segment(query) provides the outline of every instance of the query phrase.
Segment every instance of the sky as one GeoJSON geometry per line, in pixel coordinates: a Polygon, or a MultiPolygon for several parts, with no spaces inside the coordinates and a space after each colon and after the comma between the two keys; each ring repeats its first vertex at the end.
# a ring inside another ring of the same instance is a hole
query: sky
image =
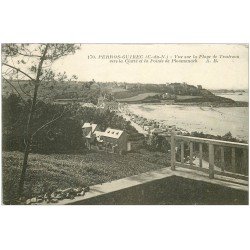
{"type": "Polygon", "coordinates": [[[57,71],[65,71],[69,75],[76,75],[79,81],[89,81],[93,79],[97,82],[117,82],[138,83],[155,83],[184,82],[195,85],[200,84],[205,88],[212,89],[218,89],[222,88],[231,89],[248,89],[248,46],[243,44],[82,44],[81,49],[71,56],[68,56],[56,62],[53,68],[57,71]],[[107,57],[108,55],[126,57],[134,57],[143,61],[139,62],[124,61],[117,63],[111,63],[107,57]],[[189,60],[197,58],[197,62],[190,63],[172,62],[177,56],[182,60],[189,60]],[[163,62],[156,62],[154,56],[164,56],[163,62]],[[205,61],[209,56],[210,64],[205,61]],[[167,58],[170,63],[165,63],[167,58]],[[218,62],[212,62],[215,58],[218,62]],[[148,59],[146,64],[144,59],[148,59]]]}

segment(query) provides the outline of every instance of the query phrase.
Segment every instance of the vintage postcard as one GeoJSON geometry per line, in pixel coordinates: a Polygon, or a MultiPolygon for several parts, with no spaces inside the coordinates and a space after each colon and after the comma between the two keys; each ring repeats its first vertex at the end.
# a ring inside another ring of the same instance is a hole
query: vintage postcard
{"type": "Polygon", "coordinates": [[[27,205],[185,205],[237,205],[248,204],[248,119],[249,92],[248,87],[248,44],[63,44],[7,44],[1,44],[2,83],[2,203],[8,205],[20,204],[27,205]]]}

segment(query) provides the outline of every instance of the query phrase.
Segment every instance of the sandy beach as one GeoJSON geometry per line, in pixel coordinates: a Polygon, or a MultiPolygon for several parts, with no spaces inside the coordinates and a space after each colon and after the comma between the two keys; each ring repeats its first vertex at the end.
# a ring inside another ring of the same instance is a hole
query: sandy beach
{"type": "Polygon", "coordinates": [[[149,119],[157,121],[164,121],[164,123],[170,126],[174,125],[179,128],[187,130],[188,132],[192,132],[196,131],[214,135],[224,135],[230,131],[234,137],[239,139],[248,140],[248,107],[220,107],[216,108],[210,107],[185,106],[181,105],[174,105],[132,104],[127,106],[128,111],[136,115],[149,119]]]}

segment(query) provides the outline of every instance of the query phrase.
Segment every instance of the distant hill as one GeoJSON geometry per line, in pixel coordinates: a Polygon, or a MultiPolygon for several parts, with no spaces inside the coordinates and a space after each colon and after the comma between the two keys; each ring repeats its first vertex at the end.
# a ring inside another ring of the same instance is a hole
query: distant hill
{"type": "Polygon", "coordinates": [[[209,91],[205,89],[204,88],[203,90],[201,85],[196,86],[187,84],[188,83],[172,83],[168,84],[127,84],[126,87],[127,93],[123,91],[121,92],[116,92],[114,96],[118,99],[132,97],[132,96],[134,92],[134,96],[139,94],[140,93],[147,93],[151,92],[162,93],[166,93],[178,95],[183,95],[187,96],[188,95],[193,96],[214,95],[209,91]],[[132,94],[127,94],[130,93],[132,94]]]}
{"type": "Polygon", "coordinates": [[[150,103],[162,102],[170,100],[174,101],[174,103],[217,103],[219,106],[219,103],[226,104],[235,105],[235,101],[228,98],[220,97],[215,95],[210,91],[206,89],[203,89],[201,85],[196,86],[185,83],[171,83],[169,84],[134,84],[128,87],[126,87],[126,91],[118,92],[113,93],[114,97],[120,102],[135,103],[139,102],[150,103]]]}
{"type": "MultiPolygon", "coordinates": [[[[153,103],[162,102],[170,100],[176,103],[223,103],[233,105],[238,105],[236,102],[231,99],[217,96],[211,91],[205,89],[200,85],[195,86],[185,83],[153,84],[108,82],[96,82],[94,80],[87,82],[66,82],[48,83],[39,89],[39,93],[43,96],[50,96],[55,102],[57,99],[70,101],[89,102],[97,104],[99,96],[105,97],[106,100],[111,101],[116,100],[120,102],[136,103],[139,102],[153,103]]],[[[25,93],[32,94],[32,86],[30,86],[28,81],[12,81],[12,82],[22,95],[23,89],[25,93]]],[[[2,90],[3,95],[10,94],[13,90],[10,85],[3,81],[2,90]]],[[[246,104],[239,104],[244,105],[246,104]]]]}

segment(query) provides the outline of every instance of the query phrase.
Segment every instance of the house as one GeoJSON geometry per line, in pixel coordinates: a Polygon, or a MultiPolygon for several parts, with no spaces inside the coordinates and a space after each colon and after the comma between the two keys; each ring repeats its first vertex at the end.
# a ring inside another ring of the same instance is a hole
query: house
{"type": "Polygon", "coordinates": [[[117,152],[120,153],[125,152],[127,151],[128,139],[127,133],[125,131],[116,129],[108,128],[107,128],[105,132],[100,136],[107,148],[113,150],[113,152],[117,152]]]}
{"type": "Polygon", "coordinates": [[[92,142],[93,144],[94,138],[94,132],[98,131],[99,129],[97,124],[91,123],[84,123],[82,127],[82,131],[83,137],[84,137],[86,141],[86,146],[90,149],[91,147],[92,142]]]}
{"type": "Polygon", "coordinates": [[[98,148],[103,148],[107,151],[113,153],[122,153],[128,151],[129,146],[127,133],[122,130],[107,128],[105,132],[99,131],[97,130],[93,132],[90,142],[94,145],[100,147],[98,148]]]}
{"type": "Polygon", "coordinates": [[[83,136],[87,136],[93,134],[95,131],[96,130],[98,129],[98,125],[93,123],[87,123],[87,122],[83,124],[82,128],[83,136]]]}
{"type": "Polygon", "coordinates": [[[98,125],[93,123],[85,123],[82,127],[82,131],[84,139],[86,140],[86,144],[87,148],[91,149],[91,146],[96,146],[100,149],[104,149],[109,152],[116,153],[121,153],[129,151],[131,148],[131,146],[128,141],[128,137],[126,132],[125,131],[116,129],[108,128],[104,132],[99,130],[98,125]]]}

